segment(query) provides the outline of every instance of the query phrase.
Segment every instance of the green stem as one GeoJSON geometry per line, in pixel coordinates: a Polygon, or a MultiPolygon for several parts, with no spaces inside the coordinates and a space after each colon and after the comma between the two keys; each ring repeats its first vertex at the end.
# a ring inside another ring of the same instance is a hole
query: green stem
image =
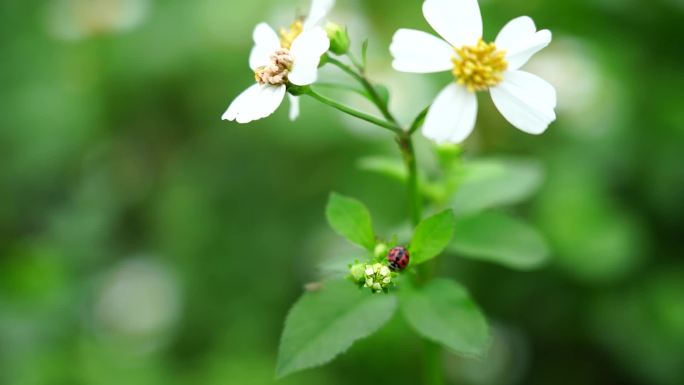
{"type": "MultiPolygon", "coordinates": [[[[403,137],[402,146],[402,150],[409,174],[408,180],[409,196],[409,204],[411,208],[413,222],[415,226],[420,220],[422,216],[422,198],[418,184],[417,167],[413,145],[411,137],[423,124],[429,108],[423,110],[415,119],[407,132],[403,137]]],[[[423,341],[424,350],[423,357],[423,372],[424,378],[423,383],[427,385],[444,385],[444,380],[443,375],[442,350],[440,346],[432,341],[425,339],[423,341]]],[[[420,266],[420,274],[419,279],[422,284],[429,282],[433,277],[435,273],[437,260],[435,259],[420,266]]]]}
{"type": "Polygon", "coordinates": [[[316,82],[316,88],[326,88],[343,91],[355,93],[362,96],[365,96],[365,91],[361,89],[356,87],[343,84],[334,83],[326,82],[316,82]]]}
{"type": "Polygon", "coordinates": [[[304,93],[312,97],[320,102],[336,109],[349,115],[387,129],[398,135],[402,135],[404,132],[397,124],[386,121],[352,108],[320,94],[319,94],[309,87],[304,93]]]}
{"type": "Polygon", "coordinates": [[[361,74],[365,74],[366,69],[364,64],[358,60],[356,58],[350,51],[346,55],[357,69],[361,74]]]}
{"type": "Polygon", "coordinates": [[[397,121],[391,113],[388,106],[378,93],[376,89],[365,75],[358,72],[348,65],[329,55],[327,61],[336,66],[348,74],[360,83],[366,91],[371,100],[376,106],[386,120],[398,125],[399,125],[397,121]]]}
{"type": "Polygon", "coordinates": [[[413,142],[410,134],[404,133],[398,137],[398,141],[402,154],[404,162],[408,172],[408,181],[407,179],[409,209],[411,220],[415,227],[422,219],[422,199],[419,188],[418,183],[417,164],[413,142]]]}

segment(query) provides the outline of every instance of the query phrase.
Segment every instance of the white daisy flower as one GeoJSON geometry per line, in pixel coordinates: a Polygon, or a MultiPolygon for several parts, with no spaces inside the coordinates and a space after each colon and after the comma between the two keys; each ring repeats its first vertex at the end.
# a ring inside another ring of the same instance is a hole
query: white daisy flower
{"type": "Polygon", "coordinates": [[[482,20],[477,0],[426,0],[423,5],[423,12],[427,21],[443,39],[421,31],[406,29],[401,29],[394,35],[390,50],[394,58],[393,67],[400,72],[423,73],[451,71],[457,80],[439,93],[427,114],[423,128],[423,135],[439,143],[459,143],[466,139],[474,128],[478,106],[476,92],[489,90],[494,103],[503,116],[514,126],[529,134],[542,134],[555,119],[556,92],[552,85],[536,76],[520,69],[532,56],[550,43],[552,36],[549,30],[538,31],[531,18],[524,16],[512,20],[502,29],[493,44],[482,41],[482,20]]]}
{"type": "MultiPolygon", "coordinates": [[[[264,118],[272,114],[283,102],[287,89],[287,84],[302,86],[310,85],[316,81],[321,56],[328,51],[330,44],[326,31],[320,26],[334,5],[334,0],[313,0],[308,17],[294,22],[289,29],[281,29],[279,34],[265,23],[258,24],[252,36],[255,44],[250,55],[249,64],[255,75],[256,83],[237,97],[222,116],[223,120],[235,121],[245,123],[264,118]]],[[[299,115],[299,98],[289,94],[290,105],[290,119],[295,120],[299,115]]]]}

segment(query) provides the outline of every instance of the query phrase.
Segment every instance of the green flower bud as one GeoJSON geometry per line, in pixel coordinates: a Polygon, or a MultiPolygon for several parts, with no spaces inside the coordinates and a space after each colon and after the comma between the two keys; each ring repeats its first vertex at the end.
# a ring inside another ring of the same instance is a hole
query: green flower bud
{"type": "Polygon", "coordinates": [[[365,282],[364,287],[370,288],[375,293],[385,292],[387,290],[394,284],[392,280],[394,273],[385,265],[378,263],[371,265],[365,265],[364,268],[365,282]]]}
{"type": "Polygon", "coordinates": [[[328,37],[330,41],[330,51],[338,55],[342,55],[348,52],[350,45],[350,39],[346,29],[343,28],[336,24],[329,22],[326,26],[326,30],[328,37]]]}
{"type": "Polygon", "coordinates": [[[381,258],[386,256],[389,250],[387,244],[383,243],[377,243],[375,247],[374,252],[374,256],[377,258],[381,258]]]}
{"type": "Polygon", "coordinates": [[[365,265],[363,264],[356,264],[350,267],[350,275],[352,280],[356,282],[361,282],[366,279],[364,278],[366,277],[365,272],[365,265]]]}
{"type": "Polygon", "coordinates": [[[375,293],[385,292],[396,283],[392,280],[398,275],[390,270],[388,266],[380,263],[368,264],[356,263],[349,266],[349,274],[346,278],[359,286],[368,288],[375,293]]]}

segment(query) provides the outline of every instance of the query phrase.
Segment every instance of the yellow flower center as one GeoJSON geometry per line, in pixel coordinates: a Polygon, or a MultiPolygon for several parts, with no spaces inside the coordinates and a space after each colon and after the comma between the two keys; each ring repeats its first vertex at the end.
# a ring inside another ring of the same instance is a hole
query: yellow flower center
{"type": "Polygon", "coordinates": [[[293,22],[289,28],[280,28],[280,40],[282,48],[290,49],[292,44],[296,38],[300,35],[303,30],[303,24],[301,20],[297,20],[293,22]]]}
{"type": "Polygon", "coordinates": [[[481,38],[475,46],[465,46],[455,50],[457,55],[452,60],[454,67],[452,73],[456,77],[458,84],[464,85],[470,92],[484,91],[499,84],[503,81],[503,73],[508,68],[508,64],[505,58],[505,51],[497,50],[495,43],[486,43],[481,38]]]}

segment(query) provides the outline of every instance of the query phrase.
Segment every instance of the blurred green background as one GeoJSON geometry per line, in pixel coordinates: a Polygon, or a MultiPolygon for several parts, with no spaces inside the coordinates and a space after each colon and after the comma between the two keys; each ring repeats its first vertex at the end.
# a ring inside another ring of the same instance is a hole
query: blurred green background
{"type": "MultiPolygon", "coordinates": [[[[247,62],[253,26],[262,21],[284,27],[308,1],[156,0],[4,0],[0,6],[0,385],[123,384],[271,385],[283,317],[306,283],[318,278],[318,264],[340,248],[322,213],[330,190],[358,197],[369,205],[379,228],[389,230],[406,220],[404,187],[355,167],[359,157],[371,154],[398,156],[391,139],[380,131],[304,99],[301,120],[290,124],[285,107],[269,119],[242,127],[219,119],[229,102],[253,81],[247,62]]],[[[680,0],[481,0],[486,38],[492,39],[508,19],[525,14],[554,32],[554,43],[525,67],[551,81],[559,90],[558,121],[541,137],[526,136],[508,125],[483,95],[478,128],[465,147],[466,157],[507,154],[540,160],[546,174],[544,185],[531,201],[513,210],[539,226],[554,251],[551,263],[536,272],[517,272],[486,263],[448,257],[439,274],[464,281],[494,325],[494,344],[488,358],[476,362],[444,354],[449,384],[631,384],[684,385],[684,78],[683,73],[684,3],[680,0]]],[[[331,19],[349,25],[358,50],[361,38],[370,37],[370,75],[390,85],[394,106],[406,120],[426,105],[444,83],[444,78],[393,73],[387,48],[394,30],[402,26],[429,30],[419,11],[421,0],[339,0],[331,19]]],[[[288,377],[281,384],[420,384],[420,345],[399,316],[379,334],[361,342],[330,365],[288,377]]],[[[431,162],[431,146],[422,140],[418,150],[425,163],[431,162]]]]}

